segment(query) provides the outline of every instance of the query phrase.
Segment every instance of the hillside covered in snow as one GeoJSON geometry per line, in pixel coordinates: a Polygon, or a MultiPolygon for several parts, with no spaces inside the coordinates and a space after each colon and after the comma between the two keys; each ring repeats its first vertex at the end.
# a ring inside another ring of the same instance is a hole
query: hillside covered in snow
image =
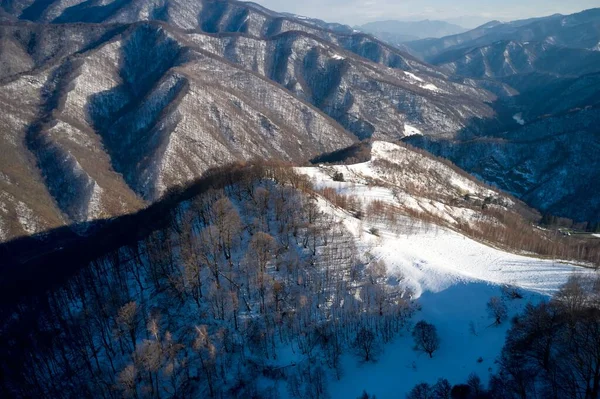
{"type": "MultiPolygon", "coordinates": [[[[115,244],[98,256],[63,256],[63,273],[43,274],[50,265],[39,259],[1,275],[3,301],[0,349],[4,359],[1,392],[11,395],[63,397],[76,392],[112,397],[258,397],[281,398],[321,397],[343,398],[359,396],[363,390],[382,398],[403,397],[418,381],[433,384],[441,377],[460,385],[475,371],[484,382],[499,371],[497,363],[509,325],[508,317],[523,311],[528,303],[544,303],[575,275],[595,279],[594,262],[581,253],[597,254],[600,241],[547,235],[526,218],[532,212],[515,200],[480,183],[450,165],[403,145],[373,142],[370,161],[357,164],[293,168],[275,164],[242,164],[213,172],[188,190],[148,214],[143,212],[101,240],[115,244]],[[440,343],[430,356],[415,349],[411,332],[421,319],[436,327],[440,343]],[[23,277],[25,272],[32,277],[30,289],[18,293],[10,282],[23,277]],[[508,240],[516,219],[533,230],[508,240]],[[475,230],[491,227],[503,234],[482,235],[478,241],[468,237],[475,230]],[[490,302],[505,310],[499,322],[488,310],[490,302]]],[[[82,252],[99,244],[93,236],[77,245],[82,252]]]]}

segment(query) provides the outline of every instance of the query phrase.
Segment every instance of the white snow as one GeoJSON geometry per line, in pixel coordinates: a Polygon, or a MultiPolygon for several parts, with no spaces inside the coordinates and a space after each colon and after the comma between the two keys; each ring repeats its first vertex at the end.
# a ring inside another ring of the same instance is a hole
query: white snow
{"type": "Polygon", "coordinates": [[[339,60],[343,60],[346,58],[336,53],[331,57],[334,59],[339,60]]]}
{"type": "MultiPolygon", "coordinates": [[[[551,295],[575,272],[588,272],[584,269],[550,260],[538,259],[509,253],[487,246],[448,229],[429,225],[417,225],[417,230],[407,234],[399,234],[382,223],[366,223],[351,217],[338,209],[326,208],[325,211],[332,212],[338,217],[344,220],[345,226],[357,237],[357,244],[363,253],[369,252],[378,259],[385,261],[391,276],[403,276],[405,284],[411,287],[417,298],[426,292],[439,293],[459,283],[472,282],[481,282],[498,285],[507,284],[517,285],[523,289],[540,294],[551,295]],[[376,227],[379,232],[378,237],[368,233],[370,227],[376,227]]],[[[372,198],[390,201],[383,192],[374,189],[372,198]]],[[[410,218],[406,218],[406,223],[410,222],[410,218]]]]}
{"type": "Polygon", "coordinates": [[[417,84],[420,87],[424,89],[436,92],[442,92],[442,90],[438,88],[438,87],[431,83],[425,82],[423,79],[412,73],[404,71],[404,73],[409,79],[413,83],[417,84]]]}
{"type": "Polygon", "coordinates": [[[35,214],[33,210],[22,201],[18,201],[15,207],[15,212],[20,225],[25,232],[30,235],[40,231],[40,227],[38,219],[35,214]]]}
{"type": "Polygon", "coordinates": [[[406,75],[411,79],[418,82],[423,82],[425,81],[414,74],[409,72],[404,72],[405,74],[406,75]]]}
{"type": "Polygon", "coordinates": [[[518,113],[518,114],[513,115],[513,119],[520,125],[525,125],[526,122],[525,121],[522,116],[522,113],[518,113]]]}
{"type": "MultiPolygon", "coordinates": [[[[549,295],[556,291],[573,272],[586,270],[552,260],[546,260],[513,254],[484,245],[450,229],[421,223],[408,217],[398,216],[400,226],[418,226],[414,229],[391,227],[383,223],[371,223],[353,218],[344,211],[324,205],[324,210],[343,220],[346,226],[357,238],[357,245],[362,247],[363,252],[370,252],[387,263],[390,273],[403,275],[419,297],[424,292],[440,292],[460,282],[484,282],[494,284],[514,284],[529,291],[549,295]],[[375,227],[380,231],[379,238],[368,233],[370,227],[375,227]]],[[[449,220],[468,218],[474,211],[467,208],[453,208],[441,202],[412,196],[408,192],[400,193],[392,186],[383,186],[383,182],[391,184],[372,163],[384,157],[397,162],[400,157],[409,157],[415,153],[391,143],[375,142],[372,148],[372,161],[353,165],[333,167],[344,174],[346,182],[334,182],[329,175],[330,171],[327,167],[297,168],[300,172],[309,176],[317,188],[332,187],[340,193],[353,196],[362,200],[365,206],[376,200],[399,206],[413,201],[421,208],[428,206],[434,211],[447,215],[449,220]],[[381,180],[381,186],[372,183],[381,180]]],[[[482,193],[475,183],[459,175],[443,170],[441,165],[431,164],[431,168],[438,168],[437,173],[444,175],[448,173],[448,186],[456,188],[459,192],[486,195],[490,193],[486,189],[482,193]]],[[[409,164],[414,164],[414,160],[408,159],[409,164]]],[[[403,179],[410,179],[409,174],[403,179]]]]}
{"type": "Polygon", "coordinates": [[[600,238],[600,234],[592,234],[592,236],[599,238],[600,238]]]}
{"type": "Polygon", "coordinates": [[[441,90],[436,86],[433,84],[429,83],[427,84],[421,86],[421,87],[428,90],[438,92],[441,90]]]}
{"type": "Polygon", "coordinates": [[[422,132],[417,128],[411,125],[405,123],[404,126],[404,132],[405,136],[422,135],[422,132]]]}
{"type": "MultiPolygon", "coordinates": [[[[375,363],[359,363],[352,354],[345,354],[342,360],[344,376],[338,381],[332,378],[329,388],[332,399],[355,398],[364,390],[380,399],[392,399],[403,398],[417,384],[423,382],[433,384],[440,378],[447,378],[451,384],[465,383],[469,375],[475,371],[485,385],[491,372],[497,369],[496,360],[510,324],[506,323],[498,327],[491,327],[492,321],[487,315],[486,304],[490,297],[500,295],[500,288],[480,283],[463,284],[459,283],[439,293],[425,293],[419,301],[423,309],[415,315],[414,321],[425,320],[435,325],[441,340],[440,348],[430,360],[428,355],[416,352],[412,349],[414,345],[411,335],[408,331],[385,347],[375,363]],[[477,335],[471,334],[469,326],[472,322],[477,335]]],[[[541,298],[536,295],[527,295],[525,299],[511,303],[510,316],[516,315],[528,301],[537,302],[541,298]]]]}

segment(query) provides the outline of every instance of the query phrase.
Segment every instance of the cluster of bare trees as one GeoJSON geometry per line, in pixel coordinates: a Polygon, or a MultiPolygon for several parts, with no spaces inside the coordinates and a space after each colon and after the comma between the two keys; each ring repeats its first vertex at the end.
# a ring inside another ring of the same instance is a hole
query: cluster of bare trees
{"type": "Polygon", "coordinates": [[[415,311],[409,294],[399,286],[390,287],[385,280],[385,264],[366,261],[357,253],[352,236],[338,223],[320,212],[309,183],[285,167],[254,167],[246,173],[237,173],[225,187],[210,190],[171,209],[171,224],[92,262],[34,306],[24,304],[1,331],[7,340],[2,346],[3,358],[10,359],[0,392],[21,397],[177,398],[196,397],[277,397],[276,380],[286,386],[292,397],[327,397],[327,378],[342,376],[340,357],[345,350],[354,349],[365,362],[374,359],[379,343],[391,340],[415,311]],[[294,359],[281,358],[281,347],[292,348],[294,359]],[[273,384],[258,384],[261,375],[273,384]]]}
{"type": "Polygon", "coordinates": [[[573,236],[564,236],[558,231],[551,231],[539,229],[516,213],[492,208],[488,208],[482,212],[485,217],[474,223],[460,227],[463,232],[475,238],[499,244],[505,247],[521,251],[538,254],[547,257],[564,260],[575,260],[594,264],[597,268],[600,263],[600,240],[594,240],[573,236]]]}
{"type": "MultiPolygon", "coordinates": [[[[499,371],[490,378],[488,389],[484,389],[478,376],[472,374],[467,383],[454,386],[450,391],[443,389],[444,394],[439,393],[438,384],[431,386],[425,383],[417,385],[407,397],[411,399],[428,398],[466,398],[515,399],[600,399],[600,278],[588,276],[574,275],[550,301],[527,305],[524,313],[514,319],[506,339],[505,345],[498,360],[499,371]]],[[[488,305],[491,314],[497,322],[506,316],[499,298],[493,298],[488,305]]]]}
{"type": "Polygon", "coordinates": [[[528,306],[523,314],[514,321],[500,359],[500,373],[489,382],[494,397],[515,398],[575,398],[596,399],[600,397],[600,278],[574,276],[555,296],[552,301],[528,306]]]}

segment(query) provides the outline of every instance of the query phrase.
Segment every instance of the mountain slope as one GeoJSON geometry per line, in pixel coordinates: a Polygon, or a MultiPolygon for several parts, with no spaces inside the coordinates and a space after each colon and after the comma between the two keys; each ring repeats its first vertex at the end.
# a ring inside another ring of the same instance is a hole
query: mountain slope
{"type": "Polygon", "coordinates": [[[543,43],[533,42],[500,41],[487,46],[479,47],[467,52],[462,50],[446,52],[432,60],[434,64],[440,66],[446,73],[479,78],[503,78],[514,75],[536,72],[564,76],[579,76],[590,73],[598,72],[600,68],[600,52],[555,46],[543,43]]]}
{"type": "Polygon", "coordinates": [[[153,201],[172,186],[186,183],[198,177],[210,166],[255,157],[270,157],[300,160],[350,144],[355,139],[332,120],[272,82],[236,67],[213,55],[189,52],[159,26],[135,25],[91,50],[60,59],[36,70],[7,77],[1,95],[6,111],[3,116],[4,148],[10,155],[3,170],[3,214],[1,230],[4,239],[23,234],[41,231],[68,222],[84,222],[133,211],[143,205],[142,200],[153,201]],[[11,103],[15,96],[27,97],[28,102],[17,108],[11,103]]]}
{"type": "MultiPolygon", "coordinates": [[[[49,24],[13,23],[2,26],[2,59],[9,60],[0,81],[3,102],[9,104],[15,96],[28,97],[22,106],[7,105],[3,123],[5,148],[15,155],[7,160],[2,181],[4,191],[0,229],[2,239],[43,231],[67,223],[85,223],[133,211],[162,196],[169,188],[191,182],[212,166],[258,157],[300,161],[347,146],[360,138],[376,137],[398,139],[405,135],[408,126],[440,135],[452,135],[467,126],[469,119],[494,114],[486,103],[495,97],[478,87],[449,82],[446,75],[390,47],[374,42],[365,35],[338,35],[311,25],[301,25],[331,38],[330,42],[310,33],[295,31],[259,38],[237,33],[211,34],[185,31],[159,22],[138,22],[130,24],[49,24]],[[28,184],[20,187],[26,173],[28,184]]],[[[263,17],[269,16],[253,9],[247,12],[263,17]]]]}
{"type": "MultiPolygon", "coordinates": [[[[345,27],[273,12],[254,4],[231,1],[115,1],[105,3],[21,0],[2,4],[12,21],[1,25],[0,55],[6,68],[1,71],[0,86],[7,113],[2,116],[3,146],[10,152],[1,181],[5,194],[1,201],[0,235],[5,239],[42,231],[65,224],[79,223],[82,231],[94,220],[107,218],[139,209],[174,187],[191,182],[212,166],[259,157],[300,162],[365,139],[397,140],[420,134],[434,141],[468,140],[474,137],[495,137],[524,123],[545,118],[545,113],[562,113],[589,106],[595,97],[594,74],[553,79],[553,72],[576,73],[578,68],[566,63],[546,70],[533,62],[533,73],[526,64],[500,79],[503,68],[492,68],[493,74],[457,76],[459,61],[437,68],[365,34],[349,32],[345,27]],[[569,94],[563,102],[536,101],[535,92],[541,87],[531,82],[550,82],[543,93],[569,94]],[[21,107],[10,104],[17,96],[25,98],[21,107]],[[574,100],[579,92],[586,101],[574,100]]],[[[585,33],[594,16],[565,17],[566,24],[585,33]]],[[[594,71],[595,55],[586,54],[578,64],[594,71]]],[[[516,31],[545,19],[508,24],[516,31]]],[[[552,207],[565,215],[574,214],[572,206],[552,207]]],[[[550,63],[565,52],[541,54],[550,63]]],[[[594,210],[577,212],[576,217],[588,216],[595,221],[594,210]]],[[[571,178],[582,172],[564,165],[571,178]]],[[[536,148],[530,147],[527,157],[536,159],[536,148]]],[[[576,137],[573,149],[583,145],[576,137]]],[[[543,176],[543,169],[534,171],[535,176],[543,176]]],[[[541,188],[549,179],[537,181],[541,188]]],[[[494,29],[494,23],[480,29],[494,29]]]]}
{"type": "Polygon", "coordinates": [[[195,185],[142,213],[119,219],[101,235],[82,238],[72,247],[64,248],[59,269],[45,255],[10,269],[0,269],[0,367],[4,377],[0,382],[0,394],[9,397],[125,396],[156,391],[156,383],[183,398],[269,396],[313,397],[331,391],[333,397],[351,397],[366,388],[390,399],[410,390],[416,378],[429,381],[434,376],[430,366],[452,369],[453,384],[463,380],[472,371],[494,370],[508,323],[493,328],[484,306],[492,297],[502,295],[511,313],[525,306],[524,298],[537,301],[556,291],[572,273],[591,277],[595,271],[552,260],[514,254],[470,239],[461,232],[464,219],[508,237],[559,257],[591,252],[600,242],[559,236],[535,227],[520,215],[517,202],[463,174],[452,166],[404,147],[375,141],[371,161],[360,164],[296,169],[265,163],[233,166],[209,174],[195,185]],[[431,358],[413,350],[409,329],[422,318],[439,325],[442,343],[431,358]],[[356,352],[356,337],[367,334],[377,350],[356,352]],[[441,216],[434,221],[409,211],[410,202],[441,216]],[[355,378],[357,364],[368,374],[379,371],[376,384],[355,378]],[[330,172],[343,172],[347,182],[332,181],[330,172]],[[515,220],[527,230],[513,229],[515,220]],[[393,361],[385,355],[403,353],[393,361]],[[23,288],[14,282],[27,278],[23,288]]]}
{"type": "Polygon", "coordinates": [[[572,218],[578,221],[600,221],[600,202],[595,183],[600,177],[598,169],[594,161],[595,154],[600,150],[600,112],[597,106],[537,119],[506,132],[479,136],[461,140],[438,140],[421,137],[410,137],[410,142],[435,154],[450,159],[462,168],[503,189],[514,194],[541,211],[572,218]]]}
{"type": "Polygon", "coordinates": [[[412,49],[446,73],[508,86],[509,90],[493,90],[499,97],[493,106],[501,123],[477,121],[479,133],[463,132],[452,140],[431,138],[412,139],[414,143],[449,158],[465,169],[518,196],[536,208],[580,221],[597,222],[600,218],[596,197],[600,194],[589,182],[597,179],[592,152],[597,150],[598,132],[595,124],[598,119],[598,74],[600,70],[600,53],[596,50],[600,39],[600,9],[593,9],[567,16],[557,15],[507,23],[492,22],[466,33],[435,40],[411,42],[412,49]]]}

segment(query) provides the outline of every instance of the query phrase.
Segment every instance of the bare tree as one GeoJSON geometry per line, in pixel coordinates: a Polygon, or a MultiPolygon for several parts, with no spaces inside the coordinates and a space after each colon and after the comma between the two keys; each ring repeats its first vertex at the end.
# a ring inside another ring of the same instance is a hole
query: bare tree
{"type": "Polygon", "coordinates": [[[259,270],[264,273],[266,272],[266,267],[271,258],[276,247],[276,243],[273,237],[267,233],[261,232],[257,232],[252,238],[249,245],[250,255],[254,261],[258,264],[259,270]]]}
{"type": "Polygon", "coordinates": [[[121,371],[118,376],[118,381],[119,387],[122,391],[125,397],[131,397],[138,398],[137,387],[137,370],[133,364],[130,364],[121,371]]]}
{"type": "Polygon", "coordinates": [[[433,397],[432,389],[430,385],[426,383],[421,383],[417,385],[407,394],[406,398],[409,399],[433,399],[434,395],[433,397]]]}
{"type": "Polygon", "coordinates": [[[452,386],[447,379],[440,378],[432,388],[433,397],[436,399],[451,399],[452,386]]]}
{"type": "Polygon", "coordinates": [[[360,328],[355,337],[353,344],[354,347],[360,355],[363,360],[368,362],[369,361],[374,360],[374,353],[377,347],[376,337],[374,333],[370,330],[364,327],[360,328]]]}
{"type": "Polygon", "coordinates": [[[130,338],[133,350],[135,351],[136,347],[136,341],[137,331],[139,324],[140,319],[139,318],[138,305],[134,300],[122,306],[119,310],[117,318],[117,323],[121,331],[128,333],[130,338]]]}
{"type": "Polygon", "coordinates": [[[439,348],[440,344],[440,340],[435,326],[425,321],[419,321],[415,326],[412,332],[413,337],[415,342],[415,350],[421,351],[426,353],[432,358],[435,351],[439,348]]]}
{"type": "Polygon", "coordinates": [[[495,320],[494,323],[497,326],[501,324],[505,321],[508,316],[508,311],[506,305],[500,297],[492,297],[487,304],[487,309],[490,316],[495,320]]]}

